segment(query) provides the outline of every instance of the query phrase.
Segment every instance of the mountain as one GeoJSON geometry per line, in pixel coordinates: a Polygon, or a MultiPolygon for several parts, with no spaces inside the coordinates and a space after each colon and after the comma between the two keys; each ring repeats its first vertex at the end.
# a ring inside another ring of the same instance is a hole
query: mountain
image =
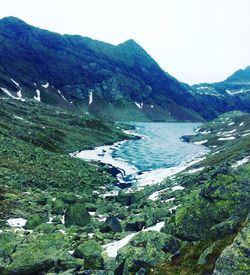
{"type": "Polygon", "coordinates": [[[160,67],[144,49],[133,40],[129,40],[116,46],[106,43],[77,35],[62,35],[34,27],[15,17],[7,17],[0,20],[0,96],[13,97],[20,100],[31,99],[71,110],[87,112],[105,120],[160,121],[200,121],[212,119],[224,112],[235,110],[250,112],[250,67],[236,72],[224,81],[210,84],[206,83],[191,86],[180,82],[164,71],[160,67]]]}
{"type": "MultiPolygon", "coordinates": [[[[210,122],[200,125],[195,136],[186,136],[186,140],[209,147],[208,154],[190,163],[181,170],[176,167],[169,168],[176,173],[170,175],[163,182],[121,190],[113,187],[117,180],[110,173],[114,168],[96,163],[89,163],[68,154],[77,150],[93,148],[102,144],[108,144],[130,138],[118,124],[104,122],[89,115],[77,113],[46,104],[33,101],[22,102],[9,98],[0,98],[0,275],[21,274],[188,274],[249,274],[249,240],[250,226],[249,217],[250,149],[250,114],[238,112],[227,113],[210,122]]],[[[118,145],[101,147],[103,152],[118,145]]]]}
{"type": "Polygon", "coordinates": [[[200,101],[204,103],[207,107],[205,111],[209,113],[207,115],[215,117],[222,113],[231,111],[236,110],[240,110],[246,112],[250,112],[250,65],[246,69],[237,71],[225,80],[221,82],[211,83],[204,83],[193,85],[190,89],[191,93],[200,101]]]}
{"type": "Polygon", "coordinates": [[[241,69],[237,71],[226,79],[226,82],[235,83],[250,84],[250,66],[246,67],[245,69],[241,69]]]}
{"type": "Polygon", "coordinates": [[[96,115],[102,118],[114,120],[152,120],[156,121],[177,120],[203,120],[199,112],[205,107],[191,95],[186,86],[162,70],[156,62],[148,55],[146,51],[133,40],[129,40],[116,46],[106,43],[75,35],[61,35],[30,26],[21,20],[13,17],[8,17],[0,20],[0,85],[2,94],[7,93],[11,96],[16,97],[30,98],[47,103],[61,106],[65,108],[82,110],[96,115]]]}

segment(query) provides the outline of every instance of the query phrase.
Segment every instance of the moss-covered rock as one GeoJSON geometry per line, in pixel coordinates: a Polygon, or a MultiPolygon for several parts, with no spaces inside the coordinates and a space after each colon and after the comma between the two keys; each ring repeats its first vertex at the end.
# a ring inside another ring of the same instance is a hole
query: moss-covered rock
{"type": "Polygon", "coordinates": [[[250,252],[250,217],[249,215],[246,224],[237,236],[232,244],[225,249],[220,256],[216,262],[215,269],[213,273],[215,275],[229,275],[233,274],[238,275],[244,275],[250,273],[250,256],[249,258],[250,252]]]}
{"type": "Polygon", "coordinates": [[[162,261],[170,260],[172,255],[178,251],[180,243],[177,239],[169,235],[158,232],[148,231],[150,232],[143,232],[136,235],[130,242],[127,246],[119,250],[118,255],[116,259],[117,263],[117,270],[120,270],[121,274],[126,274],[129,272],[138,272],[142,267],[147,269],[155,266],[162,261]]]}
{"type": "Polygon", "coordinates": [[[65,224],[67,227],[73,225],[83,226],[87,225],[90,221],[90,216],[87,210],[86,209],[84,204],[76,204],[72,206],[70,206],[68,207],[65,214],[65,224]]]}
{"type": "Polygon", "coordinates": [[[59,199],[56,199],[56,200],[52,202],[52,213],[58,215],[62,215],[64,213],[65,205],[63,201],[59,199]]]}
{"type": "Polygon", "coordinates": [[[197,240],[207,238],[215,238],[220,236],[219,230],[230,233],[235,227],[236,222],[230,221],[232,218],[238,220],[244,220],[248,212],[249,196],[245,178],[228,175],[218,175],[216,178],[207,182],[202,189],[194,192],[186,199],[186,203],[178,209],[175,218],[176,234],[186,239],[193,240],[197,240]]]}
{"type": "Polygon", "coordinates": [[[75,204],[77,202],[77,198],[74,194],[70,193],[64,193],[59,196],[61,200],[65,203],[70,204],[75,204]]]}
{"type": "Polygon", "coordinates": [[[79,245],[76,249],[74,253],[75,256],[79,258],[83,258],[84,260],[84,265],[85,269],[99,269],[103,268],[104,262],[102,255],[101,257],[102,248],[100,244],[93,240],[90,240],[86,242],[79,245]]]}
{"type": "Polygon", "coordinates": [[[122,228],[120,222],[115,216],[111,215],[112,216],[109,216],[101,227],[100,230],[102,233],[113,232],[121,232],[122,230],[122,228]]]}
{"type": "Polygon", "coordinates": [[[38,232],[41,232],[47,234],[54,232],[56,229],[56,227],[54,225],[45,223],[43,223],[41,224],[34,229],[38,232]]]}
{"type": "Polygon", "coordinates": [[[14,252],[15,246],[23,240],[23,238],[18,235],[13,233],[14,232],[2,232],[4,233],[0,233],[0,258],[4,259],[9,258],[12,253],[14,252]]]}
{"type": "Polygon", "coordinates": [[[131,218],[127,221],[126,220],[125,231],[138,231],[142,230],[142,229],[146,224],[145,216],[143,215],[139,215],[131,218]]]}
{"type": "Polygon", "coordinates": [[[25,225],[25,228],[29,230],[33,230],[34,229],[38,226],[43,223],[47,220],[45,217],[35,214],[36,215],[34,215],[29,218],[28,219],[25,225]]]}
{"type": "Polygon", "coordinates": [[[60,233],[55,233],[51,234],[47,234],[35,236],[33,235],[29,235],[22,244],[16,246],[14,253],[11,254],[11,263],[5,266],[3,274],[17,274],[24,275],[35,274],[39,274],[39,272],[45,272],[55,266],[59,267],[63,270],[63,263],[69,262],[74,264],[75,268],[81,266],[79,262],[70,255],[67,250],[68,242],[65,236],[60,233]]]}

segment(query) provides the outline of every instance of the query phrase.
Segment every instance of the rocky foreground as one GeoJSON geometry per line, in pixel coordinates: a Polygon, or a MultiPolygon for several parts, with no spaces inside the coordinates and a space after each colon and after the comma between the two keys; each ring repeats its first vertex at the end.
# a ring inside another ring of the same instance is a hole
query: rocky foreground
{"type": "Polygon", "coordinates": [[[110,175],[110,168],[93,165],[69,156],[70,152],[115,142],[129,137],[113,124],[104,124],[88,115],[81,116],[47,106],[42,104],[37,109],[34,102],[26,102],[30,106],[15,104],[11,100],[1,99],[0,148],[0,176],[1,180],[0,193],[0,274],[167,274],[248,274],[250,270],[249,253],[249,216],[250,154],[250,115],[237,112],[225,114],[214,121],[204,124],[193,137],[182,137],[186,141],[208,146],[211,150],[207,157],[199,160],[185,170],[168,178],[160,184],[125,190],[114,189],[115,178],[110,175]]]}

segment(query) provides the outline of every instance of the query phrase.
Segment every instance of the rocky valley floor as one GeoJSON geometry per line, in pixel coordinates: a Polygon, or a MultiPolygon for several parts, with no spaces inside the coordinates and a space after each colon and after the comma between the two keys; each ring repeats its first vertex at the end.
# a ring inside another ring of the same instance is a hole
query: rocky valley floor
{"type": "Polygon", "coordinates": [[[250,115],[238,112],[227,113],[212,121],[202,125],[195,136],[184,136],[182,140],[206,146],[211,149],[209,154],[179,173],[166,178],[162,183],[138,188],[114,191],[115,178],[110,173],[112,169],[108,166],[87,163],[79,159],[70,157],[69,153],[132,138],[121,130],[121,125],[102,122],[88,115],[69,112],[40,103],[28,101],[24,104],[15,100],[0,98],[0,105],[0,247],[0,274],[147,274],[248,274],[250,266],[249,214],[250,204],[249,197],[250,175],[250,115]]]}

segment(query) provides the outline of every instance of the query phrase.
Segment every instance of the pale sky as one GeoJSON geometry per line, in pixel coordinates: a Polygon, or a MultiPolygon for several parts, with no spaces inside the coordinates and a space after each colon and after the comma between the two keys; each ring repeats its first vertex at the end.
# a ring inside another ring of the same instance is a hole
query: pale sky
{"type": "Polygon", "coordinates": [[[196,83],[221,81],[238,69],[244,68],[250,64],[250,0],[21,0],[1,0],[0,18],[7,16],[15,16],[35,26],[64,34],[78,34],[111,43],[116,45],[130,39],[134,39],[154,58],[163,69],[181,81],[191,84],[196,83]]]}

